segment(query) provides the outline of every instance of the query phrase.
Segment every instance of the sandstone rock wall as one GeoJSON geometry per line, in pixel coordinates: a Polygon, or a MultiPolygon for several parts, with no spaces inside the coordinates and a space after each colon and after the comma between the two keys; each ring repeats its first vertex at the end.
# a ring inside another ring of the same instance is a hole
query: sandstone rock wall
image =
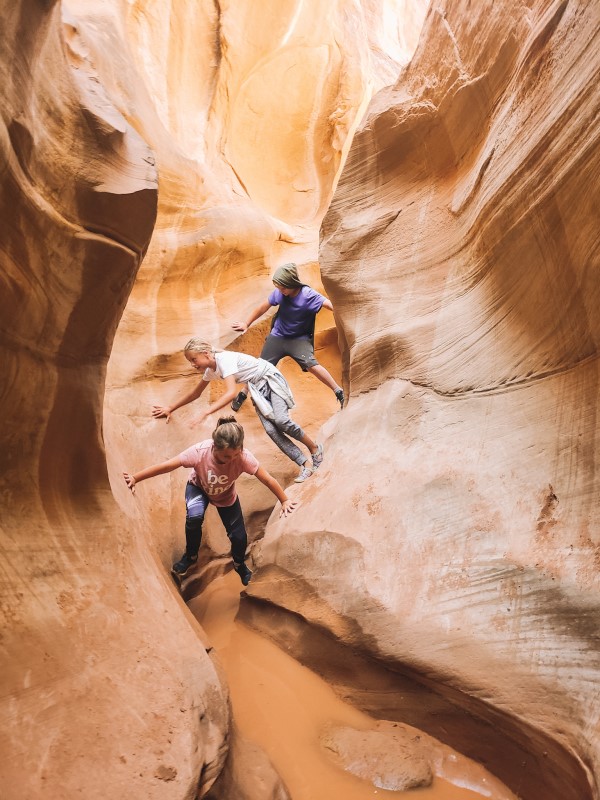
{"type": "MultiPolygon", "coordinates": [[[[77,11],[80,35],[103,84],[110,85],[122,111],[154,149],[160,180],[157,225],[116,336],[108,371],[105,428],[113,492],[134,526],[141,524],[167,566],[182,545],[181,512],[184,476],[167,477],[143,486],[145,503],[133,503],[119,477],[122,470],[160,461],[210,434],[216,419],[200,429],[191,427],[195,407],[180,409],[167,426],[150,418],[152,403],[167,403],[198,380],[181,354],[183,346],[192,335],[258,355],[269,327],[266,320],[241,337],[231,329],[231,321],[246,317],[271,291],[270,275],[279,264],[296,259],[306,280],[318,289],[321,285],[316,259],[319,229],[352,134],[373,91],[393,81],[415,46],[426,3],[422,2],[379,4],[315,3],[263,3],[259,14],[255,3],[204,3],[174,2],[114,7],[109,16],[93,3],[87,15],[77,11]],[[104,45],[107,30],[126,30],[131,59],[114,45],[108,52],[123,59],[116,73],[128,79],[112,83],[113,68],[104,45]],[[196,52],[198,40],[206,50],[202,57],[196,52]]],[[[333,394],[315,379],[302,377],[296,365],[284,367],[299,403],[294,418],[312,434],[338,408],[333,394]]],[[[296,469],[267,439],[249,403],[241,412],[249,446],[281,480],[289,483],[296,469]]],[[[341,380],[339,354],[333,315],[320,313],[317,346],[320,360],[341,380]]],[[[267,491],[253,487],[244,506],[253,529],[263,525],[273,500],[267,491]]],[[[207,520],[206,532],[212,551],[225,555],[229,546],[220,526],[207,520]]]]}
{"type": "Polygon", "coordinates": [[[0,353],[2,377],[1,518],[0,750],[0,793],[5,800],[128,797],[164,798],[191,796],[199,784],[210,786],[224,761],[228,716],[227,694],[196,628],[186,619],[162,569],[140,539],[133,536],[110,493],[102,433],[104,380],[113,337],[156,220],[158,182],[152,151],[111,102],[109,95],[84,65],[73,69],[67,61],[59,4],[32,2],[1,3],[0,246],[0,353]]]}
{"type": "MultiPolygon", "coordinates": [[[[229,719],[226,689],[197,629],[164,572],[180,539],[180,516],[170,502],[181,490],[149,492],[144,502],[133,501],[122,486],[120,472],[163,457],[190,443],[190,430],[173,424],[171,433],[148,423],[149,404],[161,389],[181,388],[181,343],[200,330],[224,344],[232,339],[228,323],[266,291],[270,269],[282,259],[314,260],[318,230],[352,131],[371,92],[395,78],[398,58],[418,26],[418,19],[395,34],[370,2],[350,10],[343,4],[296,3],[235,4],[204,2],[1,1],[0,5],[1,81],[0,197],[1,229],[0,357],[2,361],[1,546],[2,561],[0,667],[2,677],[0,794],[9,800],[56,798],[190,797],[208,789],[224,763],[229,719]]],[[[256,500],[257,525],[268,510],[268,498],[256,500]]],[[[330,342],[331,317],[322,336],[330,342]]]]}
{"type": "MultiPolygon", "coordinates": [[[[252,592],[293,611],[397,670],[406,666],[484,701],[476,713],[485,717],[487,708],[505,711],[523,756],[521,763],[488,751],[487,764],[525,797],[598,797],[600,711],[598,707],[600,524],[598,509],[598,275],[600,6],[579,2],[475,3],[433,2],[417,52],[395,86],[377,93],[355,137],[334,200],[323,224],[320,258],[325,284],[341,321],[346,382],[351,394],[350,407],[327,426],[326,464],[301,492],[304,504],[291,525],[272,521],[262,551],[263,578],[252,592]],[[564,750],[550,759],[540,736],[548,736],[564,750]]],[[[484,740],[503,726],[496,715],[493,725],[465,746],[470,754],[483,754],[484,740]]]]}

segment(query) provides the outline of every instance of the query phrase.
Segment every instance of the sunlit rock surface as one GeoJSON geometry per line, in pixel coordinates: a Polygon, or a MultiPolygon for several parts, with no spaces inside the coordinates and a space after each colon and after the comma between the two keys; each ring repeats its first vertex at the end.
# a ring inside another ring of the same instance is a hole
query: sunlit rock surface
{"type": "Polygon", "coordinates": [[[117,109],[91,69],[72,69],[65,57],[62,23],[58,3],[2,3],[1,46],[2,51],[0,209],[2,221],[0,309],[2,374],[1,520],[2,556],[1,613],[0,794],[8,800],[43,797],[61,798],[182,797],[213,781],[225,758],[224,740],[228,724],[227,694],[201,639],[185,617],[161,567],[140,537],[132,535],[110,492],[101,432],[105,369],[115,331],[156,220],[158,178],[151,149],[117,109]]]}
{"type": "MultiPolygon", "coordinates": [[[[7,800],[43,798],[187,798],[207,792],[226,760],[229,716],[226,688],[199,629],[177,596],[165,569],[181,543],[181,493],[185,476],[133,500],[126,491],[119,474],[173,454],[200,436],[175,420],[169,431],[148,421],[150,401],[163,402],[184,384],[180,347],[189,336],[200,332],[224,345],[233,339],[229,325],[270,289],[268,275],[281,260],[297,259],[315,282],[318,230],[352,131],[373,91],[394,80],[419,27],[418,3],[398,2],[409,22],[393,26],[371,2],[347,8],[345,3],[295,3],[235,4],[204,2],[1,1],[0,6],[0,197],[1,231],[0,356],[2,360],[1,522],[0,745],[0,795],[7,800]],[[114,335],[135,284],[117,339],[114,335]]],[[[331,315],[320,324],[323,362],[340,369],[331,315]]],[[[322,399],[303,414],[313,425],[336,406],[323,388],[322,399]]],[[[254,529],[269,513],[269,497],[250,502],[254,529]]],[[[259,351],[267,322],[243,343],[259,351]]],[[[267,452],[281,475],[290,469],[267,452]]]]}
{"type": "MultiPolygon", "coordinates": [[[[159,461],[210,435],[216,418],[200,429],[190,426],[197,412],[193,405],[177,411],[168,426],[149,417],[151,405],[168,403],[198,380],[181,353],[191,335],[258,355],[270,326],[266,318],[241,337],[231,329],[232,321],[243,318],[271,292],[270,275],[279,264],[296,259],[302,278],[319,290],[322,286],[316,259],[320,224],[351,135],[373,91],[394,80],[415,43],[426,3],[386,4],[386,11],[369,4],[332,3],[325,8],[316,2],[265,3],[260,16],[254,3],[221,4],[218,16],[213,3],[167,4],[151,11],[132,6],[118,25],[97,9],[85,17],[78,11],[80,40],[70,48],[85,51],[106,84],[115,72],[104,46],[106,26],[126,27],[135,62],[120,66],[118,75],[128,68],[127,78],[113,88],[123,112],[154,147],[160,180],[157,226],[117,333],[108,370],[105,421],[109,472],[117,477],[112,488],[125,513],[150,536],[165,565],[181,554],[184,475],[161,478],[140,488],[146,500],[133,502],[119,476],[121,471],[159,461]],[[195,71],[176,58],[165,76],[163,53],[196,53],[194,32],[206,43],[207,53],[195,71]],[[145,91],[157,99],[150,109],[145,102],[145,91]]],[[[333,393],[312,376],[303,376],[294,363],[282,364],[298,402],[293,416],[312,436],[338,406],[333,393]]],[[[249,402],[240,411],[249,447],[278,479],[289,484],[298,470],[266,437],[249,402]]],[[[316,347],[320,361],[341,381],[340,359],[333,315],[325,310],[318,317],[316,347]]],[[[253,479],[240,482],[251,535],[263,527],[273,502],[271,494],[253,479]]],[[[228,552],[228,543],[221,526],[207,519],[202,560],[228,552]]]]}
{"type": "MultiPolygon", "coordinates": [[[[476,4],[465,1],[433,3],[417,53],[394,87],[377,93],[355,138],[332,204],[323,224],[320,256],[323,278],[340,322],[350,405],[326,426],[326,462],[301,491],[303,507],[290,522],[271,521],[262,551],[262,569],[251,593],[292,610],[395,669],[405,666],[483,701],[468,708],[488,725],[463,745],[526,797],[597,798],[600,763],[599,651],[600,489],[595,463],[598,450],[598,342],[600,334],[598,263],[600,6],[596,3],[545,2],[476,4]],[[508,733],[518,750],[509,755],[493,737],[508,733]]],[[[442,735],[444,725],[423,707],[420,722],[442,735]]]]}
{"type": "MultiPolygon", "coordinates": [[[[191,335],[199,335],[218,346],[259,354],[270,325],[266,318],[241,337],[231,329],[232,321],[245,318],[273,290],[270,277],[277,266],[292,259],[299,264],[301,277],[317,289],[322,288],[316,259],[320,226],[352,134],[374,90],[393,82],[415,46],[426,2],[370,3],[266,2],[258,14],[255,2],[213,4],[190,2],[130,6],[117,27],[126,28],[136,70],[114,89],[120,93],[120,106],[155,150],[160,180],[157,226],[115,339],[108,375],[105,423],[110,474],[158,461],[211,434],[216,418],[201,429],[190,427],[196,411],[192,405],[177,411],[168,426],[149,415],[153,403],[167,404],[198,380],[181,353],[191,335]],[[150,110],[144,100],[147,93],[157,100],[150,110]],[[198,40],[204,43],[203,56],[198,56],[198,40]],[[173,57],[165,73],[166,54],[173,57]]],[[[145,502],[133,504],[124,485],[113,482],[114,493],[126,513],[143,523],[166,566],[182,548],[183,475],[150,482],[143,487],[145,502]]],[[[303,376],[294,363],[282,364],[298,402],[293,417],[314,437],[322,421],[336,411],[337,404],[332,392],[312,376],[303,376]]],[[[238,416],[246,429],[247,445],[277,478],[289,484],[298,470],[266,437],[249,402],[238,416]]],[[[81,34],[105,84],[115,70],[105,53],[103,31],[108,23],[97,8],[87,18],[79,14],[81,34]]],[[[318,316],[317,357],[341,381],[340,359],[333,315],[325,310],[318,316]]],[[[272,506],[272,495],[254,480],[240,483],[252,533],[262,527],[272,506]]],[[[210,550],[203,550],[202,558],[229,550],[221,525],[207,520],[205,531],[210,550]]]]}

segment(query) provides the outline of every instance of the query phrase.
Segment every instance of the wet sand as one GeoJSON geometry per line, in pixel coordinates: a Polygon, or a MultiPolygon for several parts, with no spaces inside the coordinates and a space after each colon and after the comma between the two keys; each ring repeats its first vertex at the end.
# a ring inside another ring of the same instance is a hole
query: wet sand
{"type": "Polygon", "coordinates": [[[344,771],[332,762],[320,742],[321,733],[330,725],[349,726],[359,730],[373,730],[375,720],[339,699],[328,685],[316,674],[296,661],[275,645],[235,619],[239,604],[240,584],[238,576],[231,572],[214,580],[203,594],[189,602],[190,609],[205,630],[222,663],[228,679],[234,716],[242,734],[264,750],[288,787],[293,800],[365,800],[369,798],[431,800],[515,800],[515,796],[498,780],[476,763],[423,734],[419,735],[435,743],[434,780],[430,787],[404,791],[390,791],[379,788],[344,771]]]}

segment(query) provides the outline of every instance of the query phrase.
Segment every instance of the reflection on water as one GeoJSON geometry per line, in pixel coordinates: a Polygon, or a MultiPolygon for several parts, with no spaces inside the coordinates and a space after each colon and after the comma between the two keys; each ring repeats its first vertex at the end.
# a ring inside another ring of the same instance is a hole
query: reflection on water
{"type": "Polygon", "coordinates": [[[231,572],[215,579],[202,595],[190,601],[189,607],[205,630],[223,665],[228,679],[234,715],[242,735],[262,747],[288,787],[293,800],[365,800],[375,798],[382,800],[482,800],[515,800],[515,796],[499,781],[474,762],[438,742],[435,746],[434,769],[436,776],[431,787],[402,792],[381,789],[344,771],[333,763],[320,743],[320,736],[324,729],[333,725],[350,726],[359,730],[372,730],[376,723],[372,718],[340,700],[324,681],[271,642],[240,623],[234,621],[239,605],[240,582],[238,576],[231,572]]]}

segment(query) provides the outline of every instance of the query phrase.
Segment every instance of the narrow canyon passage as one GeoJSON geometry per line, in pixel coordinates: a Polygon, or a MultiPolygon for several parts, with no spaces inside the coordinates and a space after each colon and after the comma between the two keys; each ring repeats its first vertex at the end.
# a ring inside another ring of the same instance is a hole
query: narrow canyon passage
{"type": "Polygon", "coordinates": [[[427,800],[600,800],[600,160],[600,2],[596,0],[354,0],[220,3],[213,0],[0,0],[0,334],[2,438],[0,452],[0,800],[354,800],[381,797],[427,800]],[[151,413],[191,391],[200,379],[182,353],[189,337],[201,337],[216,349],[258,356],[271,329],[268,314],[245,324],[272,291],[274,270],[290,262],[333,306],[318,313],[314,352],[346,394],[342,409],[332,389],[294,364],[281,366],[297,403],[292,417],[324,449],[325,459],[309,480],[295,484],[299,466],[271,441],[249,400],[237,413],[248,449],[299,504],[292,516],[279,518],[270,489],[248,473],[238,479],[254,578],[245,591],[228,568],[230,543],[214,508],[206,522],[196,572],[200,595],[184,605],[168,573],[185,548],[184,469],[157,475],[132,494],[124,477],[210,438],[219,414],[197,421],[224,389],[217,383],[166,420],[151,413]],[[396,750],[372,742],[397,730],[423,743],[436,776],[431,787],[400,793],[377,788],[338,766],[357,753],[371,778],[381,752],[396,767],[396,750]]]}
{"type": "MultiPolygon", "coordinates": [[[[244,737],[261,747],[269,757],[286,784],[293,800],[366,800],[370,798],[418,798],[422,800],[476,800],[483,797],[493,800],[515,800],[515,796],[497,779],[476,763],[435,740],[433,765],[435,776],[431,786],[407,791],[391,791],[379,788],[341,769],[330,760],[320,738],[328,726],[347,726],[360,731],[372,730],[376,723],[371,717],[339,699],[326,682],[271,642],[236,619],[240,600],[239,579],[232,571],[212,581],[205,591],[188,601],[189,608],[205,630],[224,667],[231,695],[234,719],[244,737]]],[[[412,729],[416,735],[429,739],[425,734],[412,729]]]]}

